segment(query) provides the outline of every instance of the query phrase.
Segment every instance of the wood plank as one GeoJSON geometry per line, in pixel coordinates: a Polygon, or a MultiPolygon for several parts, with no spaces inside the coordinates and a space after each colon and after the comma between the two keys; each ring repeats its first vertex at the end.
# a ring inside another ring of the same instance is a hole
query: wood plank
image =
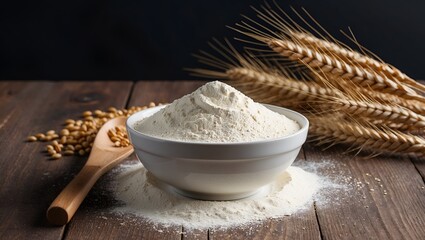
{"type": "MultiPolygon", "coordinates": [[[[322,237],[328,239],[425,239],[425,186],[423,181],[425,168],[423,159],[414,159],[398,158],[380,157],[368,160],[343,154],[336,147],[324,152],[308,144],[305,147],[306,162],[315,163],[330,162],[330,167],[318,169],[319,173],[347,182],[351,187],[327,199],[320,199],[306,211],[276,220],[270,220],[253,227],[243,227],[224,230],[217,229],[203,230],[189,230],[182,227],[159,227],[139,219],[117,216],[111,213],[109,208],[115,206],[116,202],[106,187],[114,175],[111,173],[100,179],[88,196],[70,224],[65,227],[52,227],[45,220],[45,211],[51,202],[82,166],[85,158],[71,157],[55,161],[48,160],[41,153],[44,143],[23,143],[26,136],[35,132],[49,130],[53,126],[57,131],[64,118],[75,118],[84,110],[103,109],[110,106],[123,107],[127,100],[132,82],[0,82],[0,146],[2,150],[0,157],[0,200],[0,239],[54,239],[67,238],[72,239],[113,238],[173,239],[318,239],[322,237]]],[[[169,102],[200,87],[205,82],[177,81],[148,81],[135,83],[129,105],[145,105],[152,101],[157,102],[169,102]]],[[[297,161],[305,161],[302,154],[297,161]]],[[[129,160],[136,160],[134,154],[129,160]]]]}
{"type": "Polygon", "coordinates": [[[184,240],[194,240],[209,239],[208,233],[209,235],[209,230],[207,229],[185,229],[183,225],[182,228],[182,232],[181,239],[184,240]]]}
{"type": "Polygon", "coordinates": [[[19,97],[19,93],[24,90],[24,88],[26,84],[25,82],[18,81],[14,82],[6,81],[0,81],[0,130],[4,127],[9,120],[12,114],[15,105],[10,102],[15,101],[20,98],[19,97]]]}
{"type": "Polygon", "coordinates": [[[420,158],[416,157],[411,157],[411,159],[416,168],[421,175],[423,180],[424,183],[425,181],[425,159],[424,157],[420,158]]]}
{"type": "Polygon", "coordinates": [[[0,239],[61,239],[64,231],[64,227],[52,227],[45,221],[45,211],[52,201],[73,176],[81,167],[84,162],[84,158],[74,157],[66,158],[56,161],[49,160],[41,153],[45,147],[45,143],[28,143],[24,142],[27,136],[34,133],[51,129],[59,130],[62,122],[69,117],[75,118],[85,110],[100,108],[105,108],[113,104],[124,105],[133,82],[1,82],[0,99],[5,100],[0,103],[0,113],[2,125],[0,133],[0,144],[2,151],[0,158],[2,182],[0,180],[0,239]]]}
{"type": "Polygon", "coordinates": [[[318,170],[324,175],[347,182],[351,187],[347,188],[345,194],[339,194],[334,197],[330,196],[329,201],[316,201],[316,208],[320,227],[323,238],[328,239],[425,239],[425,198],[423,181],[411,161],[407,158],[392,158],[383,156],[372,159],[367,159],[350,155],[343,155],[342,151],[332,148],[323,152],[308,144],[305,149],[307,161],[319,163],[325,161],[331,162],[331,166],[318,170]]]}
{"type": "Polygon", "coordinates": [[[300,213],[296,213],[290,216],[286,216],[278,219],[268,220],[256,225],[246,226],[227,229],[210,229],[210,239],[239,239],[243,240],[254,239],[274,240],[281,239],[320,239],[320,235],[313,205],[308,209],[300,213]]]}
{"type": "Polygon", "coordinates": [[[227,229],[211,229],[209,232],[209,239],[268,239],[272,240],[279,239],[320,239],[320,234],[316,220],[313,206],[305,212],[301,213],[297,213],[288,217],[283,217],[278,219],[268,220],[256,225],[246,226],[227,229]]]}

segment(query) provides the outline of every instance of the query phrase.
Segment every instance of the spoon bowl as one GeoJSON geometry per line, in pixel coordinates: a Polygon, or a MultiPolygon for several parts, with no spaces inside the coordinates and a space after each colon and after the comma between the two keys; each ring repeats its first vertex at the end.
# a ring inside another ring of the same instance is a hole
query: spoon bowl
{"type": "Polygon", "coordinates": [[[89,157],[86,163],[82,169],[78,174],[57,197],[50,206],[47,211],[47,218],[50,223],[57,225],[63,225],[69,222],[72,217],[90,190],[99,178],[105,173],[118,164],[132,153],[134,150],[132,146],[124,147],[115,147],[113,142],[109,138],[107,133],[111,129],[117,127],[125,127],[127,117],[120,117],[107,121],[101,128],[97,134],[89,157]]]}

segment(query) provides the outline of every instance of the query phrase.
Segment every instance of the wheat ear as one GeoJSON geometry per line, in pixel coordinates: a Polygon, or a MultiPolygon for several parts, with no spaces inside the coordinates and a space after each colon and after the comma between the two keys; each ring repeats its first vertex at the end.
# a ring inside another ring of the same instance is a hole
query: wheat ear
{"type": "Polygon", "coordinates": [[[425,155],[425,139],[420,137],[403,133],[399,131],[387,129],[380,129],[369,127],[359,123],[353,122],[349,122],[338,119],[329,118],[328,116],[324,116],[320,117],[310,117],[309,119],[312,124],[310,126],[310,135],[315,136],[319,144],[331,142],[334,143],[344,143],[352,145],[355,148],[361,150],[366,149],[374,152],[411,153],[421,156],[425,155]]]}
{"type": "Polygon", "coordinates": [[[372,118],[363,117],[365,118],[360,118],[355,120],[357,121],[364,124],[371,124],[379,128],[383,128],[386,127],[391,129],[398,130],[404,132],[408,131],[407,132],[411,133],[416,130],[414,130],[412,131],[408,124],[398,123],[389,122],[384,120],[370,119],[372,118]]]}
{"type": "MultiPolygon", "coordinates": [[[[425,117],[409,109],[393,103],[384,98],[381,93],[365,88],[359,88],[354,82],[343,82],[327,79],[316,73],[315,79],[318,83],[341,93],[335,97],[329,97],[323,98],[322,104],[327,105],[328,109],[332,109],[333,111],[342,112],[352,117],[356,116],[379,119],[383,120],[389,123],[404,123],[411,129],[421,129],[425,127],[425,117]]],[[[393,95],[389,95],[395,98],[398,98],[393,95]]]]}
{"type": "Polygon", "coordinates": [[[322,99],[327,96],[338,96],[338,91],[328,88],[321,87],[314,83],[308,83],[301,81],[291,79],[281,75],[249,68],[233,68],[226,71],[227,76],[232,81],[232,85],[239,86],[249,86],[250,89],[260,89],[262,86],[268,89],[261,89],[255,96],[252,92],[249,96],[257,99],[261,99],[261,96],[279,96],[280,98],[289,99],[297,101],[317,101],[318,99],[322,99]]]}
{"type": "Polygon", "coordinates": [[[413,90],[386,77],[375,72],[349,64],[333,56],[318,52],[288,40],[268,39],[266,41],[270,48],[276,52],[292,60],[297,61],[310,67],[315,69],[319,68],[323,72],[339,77],[350,80],[364,87],[370,87],[375,90],[389,93],[403,97],[407,99],[414,99],[425,103],[425,98],[419,95],[413,90]]]}
{"type": "Polygon", "coordinates": [[[283,100],[291,100],[297,102],[305,102],[312,103],[320,101],[324,104],[336,107],[340,110],[348,114],[385,120],[390,122],[410,124],[412,129],[422,128],[425,127],[425,118],[408,109],[394,105],[386,104],[375,102],[356,100],[345,97],[336,89],[321,87],[316,84],[293,80],[275,73],[274,74],[259,70],[255,70],[251,68],[233,68],[225,72],[231,81],[233,86],[239,88],[246,94],[258,101],[266,103],[278,103],[288,106],[288,102],[283,100]]]}
{"type": "Polygon", "coordinates": [[[396,106],[400,106],[404,108],[408,109],[418,114],[425,115],[425,104],[421,102],[414,100],[408,100],[394,95],[372,90],[374,89],[359,86],[351,82],[341,81],[329,76],[326,78],[319,74],[315,72],[311,72],[308,76],[321,86],[331,86],[331,88],[337,88],[342,92],[351,94],[352,92],[356,96],[360,95],[362,99],[372,99],[372,101],[384,104],[396,106]]]}
{"type": "Polygon", "coordinates": [[[353,50],[345,48],[333,42],[327,41],[316,37],[308,33],[302,32],[290,31],[290,36],[294,42],[299,42],[310,48],[318,49],[318,50],[326,53],[330,53],[334,54],[344,61],[348,62],[352,61],[356,63],[360,66],[366,68],[370,68],[375,71],[383,74],[388,78],[396,80],[409,86],[410,87],[425,93],[425,86],[419,83],[402,72],[398,69],[386,63],[377,60],[368,56],[362,54],[353,50]]]}
{"type": "Polygon", "coordinates": [[[416,113],[421,115],[425,114],[425,105],[421,102],[414,100],[407,100],[403,98],[398,97],[394,95],[371,90],[367,88],[356,86],[351,86],[351,91],[358,92],[358,93],[363,95],[370,96],[370,98],[375,100],[377,102],[385,104],[397,105],[410,110],[416,113]]]}
{"type": "Polygon", "coordinates": [[[324,100],[325,104],[336,107],[337,109],[346,113],[353,116],[358,116],[367,117],[371,118],[384,120],[389,122],[409,124],[410,129],[419,129],[425,127],[425,117],[422,116],[408,109],[394,105],[384,104],[376,102],[369,102],[365,101],[348,99],[335,98],[331,101],[324,100]]]}

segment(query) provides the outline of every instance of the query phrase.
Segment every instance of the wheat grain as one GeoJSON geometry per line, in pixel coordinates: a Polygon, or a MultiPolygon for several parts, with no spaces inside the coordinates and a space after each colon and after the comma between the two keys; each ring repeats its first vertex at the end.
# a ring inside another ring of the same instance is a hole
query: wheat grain
{"type": "MultiPolygon", "coordinates": [[[[114,107],[110,107],[107,112],[96,110],[94,112],[86,111],[82,114],[83,119],[79,120],[67,119],[65,122],[65,127],[60,131],[60,139],[61,143],[58,142],[58,137],[47,139],[47,137],[51,137],[56,135],[55,131],[51,130],[46,133],[47,135],[40,133],[35,135],[39,141],[47,141],[54,140],[50,143],[53,145],[48,145],[46,149],[53,159],[58,159],[62,157],[62,151],[66,156],[71,155],[71,152],[82,156],[86,154],[90,153],[95,138],[99,129],[110,119],[121,116],[125,116],[127,117],[139,111],[156,106],[152,101],[148,106],[138,107],[135,106],[128,109],[121,109],[119,110],[114,107]]],[[[125,134],[121,130],[122,134],[120,140],[120,144],[127,146],[130,144],[125,134]]]]}

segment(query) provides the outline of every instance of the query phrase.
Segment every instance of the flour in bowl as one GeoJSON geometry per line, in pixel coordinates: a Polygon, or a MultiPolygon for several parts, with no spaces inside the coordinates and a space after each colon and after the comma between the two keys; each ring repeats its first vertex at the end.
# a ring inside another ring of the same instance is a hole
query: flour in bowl
{"type": "Polygon", "coordinates": [[[300,129],[299,124],[283,115],[272,111],[260,104],[255,102],[236,89],[224,83],[218,81],[214,81],[206,84],[195,91],[175,101],[151,116],[140,121],[135,125],[135,129],[145,134],[161,138],[181,141],[204,142],[246,142],[278,138],[294,133],[300,129]]]}

